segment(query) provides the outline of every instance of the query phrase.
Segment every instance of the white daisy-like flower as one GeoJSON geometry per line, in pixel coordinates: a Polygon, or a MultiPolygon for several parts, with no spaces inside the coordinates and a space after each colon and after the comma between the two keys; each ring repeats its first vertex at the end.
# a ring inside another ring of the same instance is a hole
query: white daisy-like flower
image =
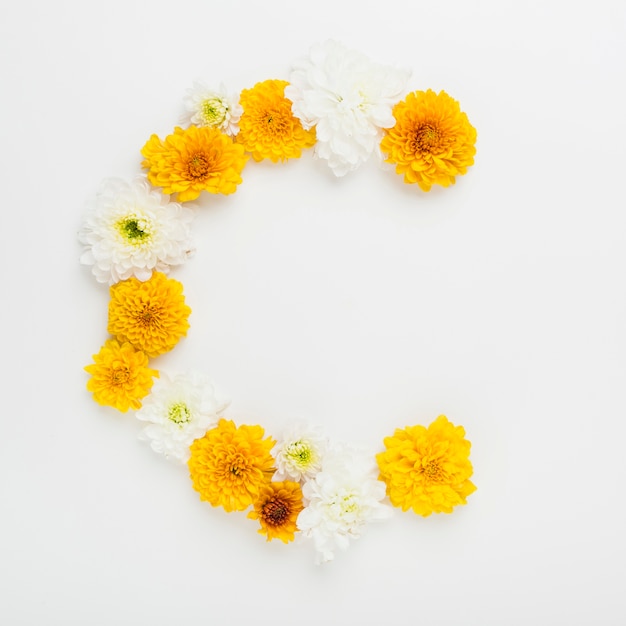
{"type": "Polygon", "coordinates": [[[194,251],[190,226],[195,214],[191,207],[168,201],[170,197],[153,188],[144,177],[138,177],[129,182],[116,178],[105,179],[95,197],[88,203],[84,220],[78,235],[79,241],[86,246],[80,258],[81,263],[92,266],[92,271],[98,282],[113,284],[133,276],[143,281],[148,280],[155,270],[166,274],[171,266],[182,264],[194,251]]]}
{"type": "Polygon", "coordinates": [[[336,549],[346,550],[351,540],[358,538],[364,530],[367,523],[388,518],[392,513],[391,506],[382,502],[385,497],[386,488],[384,483],[378,480],[378,472],[374,455],[361,449],[343,444],[334,446],[326,455],[322,469],[315,477],[304,484],[302,489],[305,507],[298,517],[297,524],[304,537],[312,537],[316,550],[316,564],[332,560],[336,549]]]}
{"type": "Polygon", "coordinates": [[[223,83],[216,91],[201,81],[195,81],[192,88],[188,89],[183,101],[186,111],[181,119],[181,123],[186,126],[190,125],[205,126],[216,128],[228,135],[235,136],[239,131],[238,123],[243,112],[238,96],[227,93],[223,83]]]}
{"type": "Polygon", "coordinates": [[[207,430],[216,425],[228,403],[217,391],[213,382],[209,377],[193,371],[171,377],[160,371],[160,378],[155,379],[151,392],[142,402],[142,406],[135,414],[138,419],[149,423],[142,431],[140,438],[149,442],[154,451],[181,463],[186,463],[190,457],[190,446],[196,438],[203,437],[207,430]]]}
{"type": "Polygon", "coordinates": [[[361,53],[348,49],[336,41],[331,40],[311,47],[310,57],[295,65],[289,77],[290,84],[285,89],[285,96],[293,102],[292,111],[306,129],[316,128],[315,156],[326,161],[336,176],[342,176],[354,170],[376,152],[380,155],[379,147],[383,128],[392,128],[395,123],[391,108],[403,97],[410,71],[382,65],[373,62],[361,53]]]}
{"type": "Polygon", "coordinates": [[[273,481],[282,481],[289,480],[297,482],[311,478],[321,470],[324,453],[327,445],[327,441],[318,428],[306,425],[302,423],[296,423],[291,426],[277,442],[272,450],[272,455],[275,459],[276,471],[273,477],[273,481]]]}

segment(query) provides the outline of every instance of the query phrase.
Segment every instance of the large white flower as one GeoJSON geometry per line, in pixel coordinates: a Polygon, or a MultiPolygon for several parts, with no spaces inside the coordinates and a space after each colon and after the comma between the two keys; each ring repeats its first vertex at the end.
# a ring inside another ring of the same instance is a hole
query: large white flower
{"type": "Polygon", "coordinates": [[[219,129],[227,135],[234,136],[239,132],[238,122],[243,112],[238,96],[228,94],[223,83],[217,91],[200,81],[195,81],[192,88],[188,89],[183,101],[186,110],[181,120],[182,124],[186,126],[192,124],[199,126],[207,126],[219,129]]]}
{"type": "Polygon", "coordinates": [[[116,178],[105,179],[95,197],[88,202],[86,214],[77,238],[86,246],[80,258],[81,263],[92,266],[92,271],[99,282],[112,284],[133,276],[143,281],[149,279],[154,270],[167,273],[171,266],[181,264],[193,253],[194,249],[191,239],[190,224],[194,216],[194,209],[169,201],[169,196],[153,188],[144,177],[138,177],[129,182],[116,178]]]}
{"type": "Polygon", "coordinates": [[[153,450],[173,460],[186,463],[190,456],[189,448],[195,439],[204,436],[207,430],[216,425],[228,403],[217,391],[211,379],[204,375],[193,371],[183,374],[179,374],[171,378],[161,371],[159,379],[155,380],[151,393],[142,402],[142,406],[135,414],[138,419],[150,423],[142,430],[141,439],[149,441],[153,450]]]}
{"type": "Polygon", "coordinates": [[[303,60],[294,66],[289,78],[290,85],[285,88],[285,96],[293,102],[292,111],[307,129],[316,126],[315,156],[327,161],[335,175],[342,176],[355,169],[376,151],[380,155],[379,145],[382,137],[382,129],[393,127],[395,123],[391,108],[402,98],[410,71],[378,64],[371,61],[363,54],[348,49],[336,41],[330,40],[311,48],[310,58],[303,60]]]}
{"type": "Polygon", "coordinates": [[[321,470],[323,458],[327,443],[326,439],[318,428],[300,423],[294,423],[277,442],[272,450],[272,455],[275,459],[276,471],[272,480],[279,481],[291,480],[297,482],[311,478],[321,470]]]}
{"type": "Polygon", "coordinates": [[[298,517],[297,524],[304,537],[312,537],[316,550],[316,563],[322,563],[332,560],[336,549],[348,549],[350,539],[357,539],[364,530],[367,522],[389,518],[392,513],[391,507],[381,501],[385,498],[386,486],[377,479],[378,473],[374,455],[361,449],[343,444],[334,446],[325,457],[322,471],[305,483],[302,489],[305,507],[298,517]]]}

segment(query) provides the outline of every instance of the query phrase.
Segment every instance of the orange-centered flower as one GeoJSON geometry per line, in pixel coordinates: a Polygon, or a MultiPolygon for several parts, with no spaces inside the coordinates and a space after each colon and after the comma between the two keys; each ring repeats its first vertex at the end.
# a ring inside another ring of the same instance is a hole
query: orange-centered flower
{"type": "Polygon", "coordinates": [[[455,505],[466,504],[466,498],[477,489],[470,480],[473,470],[469,457],[471,444],[465,437],[465,432],[462,426],[455,426],[444,416],[440,416],[426,428],[420,425],[396,430],[393,437],[384,438],[385,451],[376,456],[380,472],[380,479],[387,484],[387,493],[392,504],[405,511],[411,508],[418,514],[427,516],[434,512],[451,513],[455,505]]]}
{"type": "Polygon", "coordinates": [[[91,375],[86,388],[93,393],[94,400],[102,405],[112,406],[122,412],[126,412],[129,408],[135,410],[141,407],[141,399],[148,394],[153,384],[153,377],[159,377],[158,371],[148,368],[148,357],[128,343],[121,344],[114,340],[107,340],[97,355],[93,355],[94,363],[83,368],[91,375]]]}
{"type": "Polygon", "coordinates": [[[192,200],[198,197],[203,190],[212,193],[231,194],[242,181],[241,173],[248,158],[242,146],[234,142],[232,138],[214,128],[190,126],[187,130],[177,127],[163,142],[156,134],[152,136],[140,152],[145,158],[141,165],[148,170],[148,179],[154,186],[163,188],[163,192],[167,194],[178,193],[177,199],[181,202],[192,200]]]}
{"type": "Polygon", "coordinates": [[[181,337],[186,335],[189,325],[187,319],[192,310],[185,304],[182,284],[160,272],[154,272],[149,280],[143,282],[133,277],[110,286],[108,331],[122,342],[128,342],[152,358],[174,348],[181,337]]]}
{"type": "Polygon", "coordinates": [[[244,510],[257,499],[262,487],[271,480],[274,470],[274,462],[270,452],[275,442],[271,437],[265,438],[263,427],[243,425],[237,428],[231,420],[221,419],[216,427],[207,431],[204,437],[195,440],[190,448],[191,454],[188,464],[194,489],[199,492],[201,500],[210,502],[214,506],[222,506],[227,511],[244,510]]]}
{"type": "Polygon", "coordinates": [[[243,114],[239,123],[240,130],[236,138],[257,162],[267,158],[275,162],[293,158],[299,158],[303,149],[313,146],[315,142],[315,130],[305,130],[300,121],[292,113],[292,102],[284,97],[284,90],[289,82],[280,80],[268,80],[256,84],[253,88],[241,91],[240,103],[243,108],[243,114]]]}
{"type": "Polygon", "coordinates": [[[302,493],[299,483],[288,481],[283,482],[271,482],[262,486],[254,504],[254,509],[248,514],[249,518],[259,520],[261,528],[258,532],[267,536],[267,542],[278,538],[285,543],[292,541],[298,529],[296,523],[298,515],[303,510],[302,493]]]}
{"type": "Polygon", "coordinates": [[[387,155],[386,161],[396,164],[396,172],[404,177],[405,183],[417,183],[423,191],[429,191],[434,183],[445,187],[455,183],[455,176],[465,174],[468,167],[474,163],[476,132],[465,113],[461,112],[459,103],[442,90],[438,95],[433,90],[412,92],[392,109],[396,122],[392,128],[386,130],[381,143],[381,151],[387,155]]]}

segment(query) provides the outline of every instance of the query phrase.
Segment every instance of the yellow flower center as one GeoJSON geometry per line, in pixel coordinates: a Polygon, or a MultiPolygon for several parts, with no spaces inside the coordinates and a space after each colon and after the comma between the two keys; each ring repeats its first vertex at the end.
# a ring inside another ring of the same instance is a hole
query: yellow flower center
{"type": "Polygon", "coordinates": [[[136,322],[141,326],[145,328],[150,326],[154,327],[158,325],[160,320],[160,311],[159,307],[151,305],[146,305],[135,315],[136,322]]]}
{"type": "Polygon", "coordinates": [[[186,404],[182,402],[180,402],[170,406],[168,410],[168,419],[174,423],[180,426],[187,423],[191,422],[191,413],[186,404]]]}
{"type": "Polygon", "coordinates": [[[211,159],[204,153],[200,152],[192,155],[192,156],[187,163],[187,176],[189,180],[205,180],[211,168],[211,159]]]}
{"type": "Polygon", "coordinates": [[[219,98],[210,98],[203,101],[201,107],[202,115],[205,125],[213,127],[218,127],[223,124],[226,118],[228,110],[228,106],[219,98]]]}
{"type": "Polygon", "coordinates": [[[117,367],[112,369],[110,375],[110,379],[111,385],[116,386],[120,386],[124,384],[129,380],[130,376],[130,369],[127,367],[117,367]]]}
{"type": "Polygon", "coordinates": [[[274,110],[272,111],[267,111],[265,115],[266,127],[267,132],[272,135],[284,135],[289,129],[285,115],[279,111],[274,110]]]}
{"type": "Polygon", "coordinates": [[[415,136],[414,143],[416,151],[425,152],[430,152],[439,145],[441,136],[438,128],[430,123],[425,123],[417,129],[415,136]]]}
{"type": "Polygon", "coordinates": [[[441,479],[443,474],[442,470],[439,464],[435,460],[430,460],[422,467],[422,471],[428,480],[435,482],[441,479]]]}
{"type": "Polygon", "coordinates": [[[267,524],[273,526],[279,526],[284,523],[287,518],[288,518],[290,509],[289,504],[280,498],[276,498],[269,501],[263,506],[261,514],[267,524]]]}

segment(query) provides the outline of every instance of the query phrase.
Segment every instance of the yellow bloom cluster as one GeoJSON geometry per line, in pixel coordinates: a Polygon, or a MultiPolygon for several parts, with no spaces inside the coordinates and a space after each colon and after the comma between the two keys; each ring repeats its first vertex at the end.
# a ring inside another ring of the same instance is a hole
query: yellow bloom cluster
{"type": "Polygon", "coordinates": [[[428,428],[418,425],[396,430],[394,436],[385,438],[384,444],[387,450],[376,455],[381,477],[387,486],[387,493],[393,505],[406,511],[411,507],[414,512],[423,516],[427,516],[434,512],[451,513],[455,505],[466,504],[466,498],[477,489],[470,480],[473,470],[469,457],[471,444],[465,437],[465,432],[462,426],[455,426],[444,416],[439,416],[428,428]]]}

